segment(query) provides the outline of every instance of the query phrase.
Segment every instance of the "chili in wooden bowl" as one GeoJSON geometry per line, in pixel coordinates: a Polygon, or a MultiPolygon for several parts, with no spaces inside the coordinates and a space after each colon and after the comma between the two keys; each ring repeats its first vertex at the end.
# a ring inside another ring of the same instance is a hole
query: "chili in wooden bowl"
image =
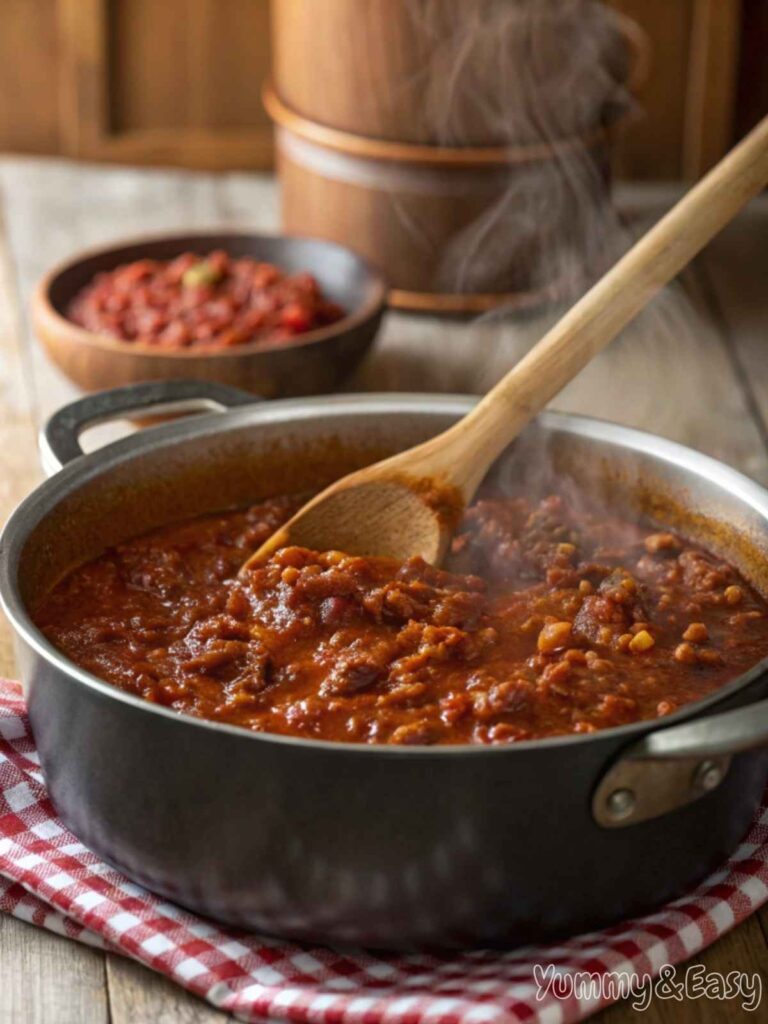
{"type": "Polygon", "coordinates": [[[51,271],[39,284],[32,305],[34,327],[49,356],[70,379],[87,391],[140,381],[187,377],[240,386],[268,398],[332,392],[357,365],[374,341],[383,312],[387,289],[381,275],[348,249],[319,239],[228,233],[202,233],[146,239],[84,254],[51,271]]]}

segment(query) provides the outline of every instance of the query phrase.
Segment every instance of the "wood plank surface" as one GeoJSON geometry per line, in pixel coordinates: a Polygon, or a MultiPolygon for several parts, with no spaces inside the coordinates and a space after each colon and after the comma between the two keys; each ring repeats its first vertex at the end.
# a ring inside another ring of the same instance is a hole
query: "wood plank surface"
{"type": "Polygon", "coordinates": [[[0,913],[0,1020],[5,1024],[105,1024],[109,1021],[107,989],[103,954],[64,938],[49,933],[0,913]]]}
{"type": "Polygon", "coordinates": [[[165,977],[149,971],[142,965],[117,955],[107,955],[106,963],[110,1011],[110,1024],[193,1024],[221,1024],[232,1017],[211,1007],[202,1000],[193,996],[165,977]]]}
{"type": "MultiPolygon", "coordinates": [[[[25,307],[36,280],[50,264],[79,249],[134,234],[221,226],[273,230],[277,224],[274,185],[267,176],[231,174],[222,176],[75,165],[59,161],[0,158],[0,187],[5,219],[0,225],[0,298],[0,517],[5,518],[13,504],[38,480],[34,435],[43,418],[77,393],[46,360],[31,334],[25,307]]],[[[765,268],[768,264],[768,205],[758,202],[698,263],[695,268],[558,397],[555,406],[644,427],[704,450],[768,483],[768,367],[763,340],[766,312],[765,268]]],[[[172,984],[119,957],[107,956],[0,916],[0,1022],[13,1024],[82,1022],[208,1024],[226,1018],[172,984]]],[[[526,350],[558,313],[553,310],[521,318],[489,316],[474,324],[390,313],[376,349],[348,384],[348,389],[484,391],[526,350]]],[[[768,981],[765,914],[756,916],[695,959],[714,970],[756,970],[768,981]]],[[[686,1004],[653,1002],[642,1019],[677,1024],[742,1019],[737,1006],[700,1002],[686,1004]]],[[[619,196],[634,226],[654,217],[674,198],[670,191],[636,187],[619,196]]],[[[637,1018],[630,1006],[621,1005],[603,1012],[605,1024],[623,1024],[637,1018]]],[[[0,672],[13,671],[6,626],[0,632],[0,672]]]]}
{"type": "MultiPolygon", "coordinates": [[[[0,913],[0,1023],[12,1024],[107,1024],[107,995],[103,955],[86,947],[46,933],[0,913]]],[[[30,363],[22,329],[15,269],[7,244],[4,195],[0,190],[0,520],[4,522],[16,504],[37,484],[41,475],[37,460],[34,393],[30,363]]],[[[0,615],[0,676],[14,676],[14,665],[10,629],[4,617],[0,615]]]]}

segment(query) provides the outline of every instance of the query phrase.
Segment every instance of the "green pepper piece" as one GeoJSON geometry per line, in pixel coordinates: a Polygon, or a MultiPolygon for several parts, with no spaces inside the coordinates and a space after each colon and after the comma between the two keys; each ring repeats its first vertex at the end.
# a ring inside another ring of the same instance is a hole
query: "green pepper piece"
{"type": "Polygon", "coordinates": [[[203,260],[189,267],[184,273],[182,277],[182,283],[184,287],[206,287],[214,285],[220,281],[223,275],[221,271],[211,264],[203,260]]]}

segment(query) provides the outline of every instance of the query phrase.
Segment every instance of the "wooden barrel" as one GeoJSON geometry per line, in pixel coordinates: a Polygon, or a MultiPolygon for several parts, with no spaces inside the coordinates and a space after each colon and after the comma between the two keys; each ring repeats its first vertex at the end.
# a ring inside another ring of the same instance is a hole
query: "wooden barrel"
{"type": "Polygon", "coordinates": [[[276,93],[288,107],[308,120],[354,134],[392,141],[449,146],[525,145],[588,133],[622,111],[632,77],[640,74],[644,38],[633,22],[592,0],[320,0],[277,0],[272,6],[273,44],[273,82],[276,93]]]}
{"type": "Polygon", "coordinates": [[[391,303],[408,308],[475,311],[501,304],[520,307],[571,296],[594,272],[609,187],[609,145],[616,124],[629,105],[630,88],[644,75],[648,48],[633,22],[590,0],[353,0],[279,0],[274,5],[274,83],[265,87],[264,102],[276,125],[283,226],[290,232],[315,235],[349,246],[378,266],[393,285],[391,303]]]}
{"type": "Polygon", "coordinates": [[[553,144],[524,147],[449,148],[409,145],[351,135],[301,118],[287,108],[268,87],[264,103],[277,125],[277,155],[283,226],[288,233],[315,235],[352,247],[384,272],[392,287],[391,304],[407,308],[463,312],[480,311],[502,303],[519,308],[570,296],[592,271],[595,237],[600,231],[608,185],[609,138],[602,129],[553,144]]]}

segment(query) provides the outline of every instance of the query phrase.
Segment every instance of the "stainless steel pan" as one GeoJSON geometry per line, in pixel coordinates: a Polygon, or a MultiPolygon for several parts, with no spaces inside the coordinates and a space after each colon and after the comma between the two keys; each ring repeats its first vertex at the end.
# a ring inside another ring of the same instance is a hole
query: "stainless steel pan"
{"type": "MultiPolygon", "coordinates": [[[[0,540],[0,595],[16,634],[19,664],[48,787],[63,820],[89,846],[132,878],[190,908],[237,925],[306,940],[398,948],[525,943],[597,926],[641,912],[680,893],[719,863],[742,837],[761,798],[768,770],[768,667],[763,663],[711,696],[665,718],[587,735],[517,743],[506,747],[388,748],[319,742],[265,735],[193,719],[139,700],[82,671],[54,649],[34,626],[26,609],[65,570],[118,541],[163,523],[288,491],[321,486],[340,473],[433,435],[468,410],[470,398],[415,395],[373,395],[254,404],[252,397],[218,386],[187,382],[133,386],[83,399],[52,418],[43,441],[45,463],[54,474],[15,511],[0,540]],[[195,407],[209,412],[148,429],[84,456],[77,437],[90,423],[123,415],[195,407]]],[[[709,458],[650,435],[589,419],[547,413],[509,452],[500,471],[536,477],[544,464],[624,508],[672,525],[726,555],[759,587],[768,593],[768,495],[761,487],[709,458]]]]}

